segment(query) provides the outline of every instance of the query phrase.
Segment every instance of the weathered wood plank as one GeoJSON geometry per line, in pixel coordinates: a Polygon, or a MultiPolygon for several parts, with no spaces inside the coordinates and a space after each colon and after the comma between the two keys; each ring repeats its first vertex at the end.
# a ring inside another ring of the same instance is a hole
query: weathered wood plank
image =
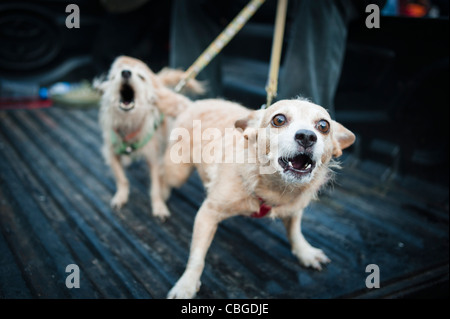
{"type": "MultiPolygon", "coordinates": [[[[133,163],[127,170],[131,186],[130,200],[120,212],[110,210],[109,202],[116,188],[111,172],[101,157],[101,134],[98,124],[98,110],[67,110],[52,108],[45,110],[0,112],[0,252],[4,253],[0,263],[0,297],[109,298],[163,298],[184,270],[188,255],[194,217],[206,194],[196,173],[181,188],[173,191],[168,203],[172,215],[164,224],[151,215],[149,172],[144,162],[133,163]],[[68,291],[61,280],[66,275],[59,265],[71,259],[81,267],[86,290],[68,291]],[[56,279],[49,283],[44,280],[50,277],[56,279]]],[[[423,192],[413,187],[413,180],[393,179],[381,182],[370,170],[372,164],[362,165],[348,157],[344,157],[344,168],[337,174],[335,185],[322,191],[318,202],[314,202],[306,211],[302,225],[305,237],[315,246],[323,249],[333,261],[321,272],[303,268],[292,255],[282,222],[238,217],[222,222],[207,255],[206,266],[201,279],[203,284],[198,296],[202,298],[316,298],[401,296],[403,292],[426,286],[427,279],[440,285],[448,281],[448,195],[443,195],[442,187],[418,182],[416,188],[426,188],[423,192]],[[369,292],[365,286],[365,265],[376,262],[382,270],[381,284],[387,288],[369,292]]]]}

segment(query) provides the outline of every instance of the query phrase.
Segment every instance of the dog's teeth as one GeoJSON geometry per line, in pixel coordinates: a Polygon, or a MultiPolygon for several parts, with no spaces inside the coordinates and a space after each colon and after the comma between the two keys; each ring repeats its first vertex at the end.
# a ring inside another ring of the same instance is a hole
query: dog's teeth
{"type": "Polygon", "coordinates": [[[309,169],[311,167],[311,163],[308,163],[305,167],[305,169],[309,169]]]}
{"type": "Polygon", "coordinates": [[[133,102],[129,102],[131,103],[126,104],[122,102],[120,102],[120,107],[124,109],[129,109],[133,108],[135,103],[133,102]]]}
{"type": "Polygon", "coordinates": [[[293,167],[291,160],[290,162],[289,160],[288,165],[291,167],[293,167]]]}

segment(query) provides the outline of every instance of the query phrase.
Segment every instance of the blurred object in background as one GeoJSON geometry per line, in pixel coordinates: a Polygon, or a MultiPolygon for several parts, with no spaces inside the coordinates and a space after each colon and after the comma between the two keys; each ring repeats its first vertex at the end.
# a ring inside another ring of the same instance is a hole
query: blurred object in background
{"type": "Polygon", "coordinates": [[[32,82],[23,82],[0,79],[0,110],[11,109],[30,109],[50,107],[54,104],[66,108],[86,108],[97,107],[100,99],[99,93],[93,89],[90,81],[86,80],[72,83],[66,82],[58,82],[47,87],[44,87],[32,82]]]}
{"type": "Polygon", "coordinates": [[[88,80],[84,80],[78,83],[60,82],[56,83],[49,88],[49,95],[55,104],[56,105],[67,108],[88,108],[97,107],[100,100],[100,94],[95,90],[93,88],[91,84],[88,80]]]}
{"type": "Polygon", "coordinates": [[[30,109],[48,107],[52,106],[52,101],[48,99],[48,93],[47,89],[34,83],[26,82],[19,82],[4,80],[0,79],[0,110],[7,109],[15,109],[19,108],[26,109],[30,109]]]}
{"type": "Polygon", "coordinates": [[[387,16],[397,16],[398,14],[398,0],[387,0],[385,5],[382,9],[381,12],[382,15],[387,16]]]}
{"type": "Polygon", "coordinates": [[[413,17],[425,17],[427,14],[430,8],[430,1],[428,0],[400,0],[399,11],[400,15],[404,16],[413,17]]]}
{"type": "Polygon", "coordinates": [[[33,92],[42,88],[48,88],[59,82],[67,82],[87,89],[71,93],[57,102],[68,102],[63,105],[84,105],[98,99],[83,83],[106,71],[114,58],[122,54],[134,56],[147,62],[153,70],[158,70],[167,64],[168,56],[169,9],[171,1],[134,0],[130,1],[104,0],[36,0],[32,1],[22,0],[1,0],[0,5],[0,82],[2,86],[0,93],[2,108],[24,108],[48,106],[51,101],[41,98],[33,92]],[[66,7],[74,2],[80,9],[80,28],[67,28],[65,24],[67,16],[66,7]],[[74,100],[75,96],[80,96],[79,103],[74,100]]]}
{"type": "Polygon", "coordinates": [[[388,0],[386,4],[382,10],[382,14],[386,16],[399,16],[415,18],[441,18],[448,17],[449,1],[447,0],[388,0]]]}
{"type": "Polygon", "coordinates": [[[83,79],[92,78],[95,73],[92,57],[90,53],[102,12],[101,7],[96,1],[80,0],[74,1],[81,9],[80,20],[82,26],[78,29],[68,29],[65,24],[67,15],[66,6],[74,2],[69,0],[36,0],[34,1],[0,1],[0,105],[1,109],[34,108],[50,107],[53,103],[46,88],[60,81],[78,82],[83,79]]]}
{"type": "Polygon", "coordinates": [[[400,14],[404,16],[416,18],[420,18],[426,16],[430,7],[430,1],[428,0],[400,0],[400,14]]]}

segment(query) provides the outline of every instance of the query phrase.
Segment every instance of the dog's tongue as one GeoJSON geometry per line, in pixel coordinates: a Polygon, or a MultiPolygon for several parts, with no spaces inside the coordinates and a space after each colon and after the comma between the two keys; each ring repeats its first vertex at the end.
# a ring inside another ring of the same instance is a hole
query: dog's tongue
{"type": "Polygon", "coordinates": [[[304,155],[300,155],[295,157],[291,160],[292,166],[293,168],[299,170],[303,169],[306,166],[307,162],[310,159],[306,156],[304,155]]]}

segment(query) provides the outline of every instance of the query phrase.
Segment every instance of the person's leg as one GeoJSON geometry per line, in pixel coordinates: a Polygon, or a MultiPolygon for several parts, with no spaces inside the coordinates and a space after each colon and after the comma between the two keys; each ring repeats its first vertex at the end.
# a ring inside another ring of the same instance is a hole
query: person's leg
{"type": "Polygon", "coordinates": [[[356,11],[351,0],[304,0],[293,3],[292,16],[294,20],[288,41],[288,45],[283,65],[283,71],[280,75],[278,99],[287,99],[300,96],[311,99],[311,101],[324,107],[329,110],[330,114],[334,117],[334,99],[340,76],[346,46],[348,22],[356,16],[356,11]]]}
{"type": "MultiPolygon", "coordinates": [[[[191,66],[194,62],[216,37],[221,31],[218,23],[208,11],[207,0],[175,0],[173,3],[172,15],[169,63],[170,67],[175,68],[180,68],[184,70],[191,66]]],[[[208,97],[216,97],[222,95],[222,78],[220,56],[216,56],[210,63],[196,78],[201,81],[207,81],[208,85],[208,97]]]]}

